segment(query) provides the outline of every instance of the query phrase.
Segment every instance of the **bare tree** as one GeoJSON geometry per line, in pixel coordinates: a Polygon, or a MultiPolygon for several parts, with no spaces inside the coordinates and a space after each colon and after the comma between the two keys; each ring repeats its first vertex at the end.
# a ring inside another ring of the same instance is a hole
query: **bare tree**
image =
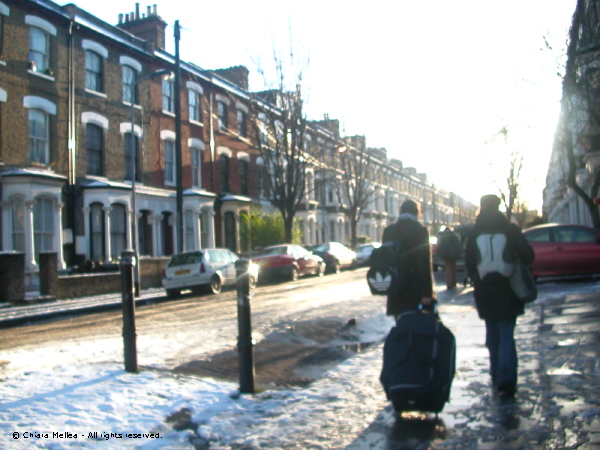
{"type": "MultiPolygon", "coordinates": [[[[272,89],[254,94],[251,116],[257,138],[256,142],[263,161],[263,172],[259,178],[263,180],[265,190],[274,206],[280,211],[284,225],[286,242],[292,241],[294,219],[301,203],[306,200],[307,188],[307,166],[314,162],[313,148],[305,141],[307,125],[302,94],[302,83],[306,65],[298,69],[294,62],[294,53],[290,52],[290,63],[286,64],[280,56],[274,53],[275,70],[277,81],[272,89]]],[[[264,75],[264,70],[259,68],[259,72],[264,75]]]]}
{"type": "Polygon", "coordinates": [[[373,198],[375,191],[372,181],[376,178],[373,168],[374,162],[372,153],[365,145],[365,138],[361,136],[345,138],[345,144],[338,149],[337,166],[333,178],[336,191],[342,210],[350,223],[351,237],[351,246],[356,249],[358,233],[358,224],[364,211],[373,198]]]}
{"type": "MultiPolygon", "coordinates": [[[[500,197],[504,205],[508,220],[511,220],[514,212],[518,209],[517,206],[520,205],[519,198],[521,183],[521,174],[523,166],[523,152],[519,150],[511,149],[510,154],[507,171],[504,173],[503,178],[500,182],[493,177],[493,181],[497,188],[500,197]]],[[[509,130],[507,125],[504,125],[495,135],[486,142],[486,144],[497,141],[498,138],[502,138],[506,150],[510,148],[508,144],[509,130]]]]}
{"type": "Polygon", "coordinates": [[[600,212],[594,202],[594,198],[600,196],[600,168],[596,168],[591,180],[585,180],[585,185],[581,182],[577,172],[585,166],[584,156],[585,150],[589,152],[600,150],[600,70],[599,55],[597,49],[600,44],[598,31],[599,21],[592,8],[598,8],[598,1],[587,2],[583,0],[578,0],[570,28],[563,82],[563,89],[561,101],[561,114],[555,137],[555,145],[562,151],[567,164],[565,179],[566,185],[574,191],[587,207],[594,227],[600,230],[600,212]]]}

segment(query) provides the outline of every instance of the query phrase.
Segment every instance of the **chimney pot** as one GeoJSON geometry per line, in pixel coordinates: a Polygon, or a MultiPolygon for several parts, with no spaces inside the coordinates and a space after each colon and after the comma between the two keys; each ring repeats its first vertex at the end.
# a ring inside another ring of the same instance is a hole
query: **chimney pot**
{"type": "Polygon", "coordinates": [[[121,24],[123,23],[123,15],[121,12],[118,16],[118,23],[121,24]]]}
{"type": "Polygon", "coordinates": [[[157,4],[154,4],[153,7],[153,15],[157,15],[157,4]]]}
{"type": "Polygon", "coordinates": [[[140,18],[140,7],[139,3],[136,3],[135,6],[135,20],[139,20],[140,18]]]}
{"type": "Polygon", "coordinates": [[[151,12],[151,6],[149,5],[147,5],[147,17],[151,17],[152,13],[151,12]]]}

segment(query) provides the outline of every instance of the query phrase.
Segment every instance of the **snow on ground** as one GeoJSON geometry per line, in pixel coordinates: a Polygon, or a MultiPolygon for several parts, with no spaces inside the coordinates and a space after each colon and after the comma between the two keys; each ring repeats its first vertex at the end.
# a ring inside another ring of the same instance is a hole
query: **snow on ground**
{"type": "MultiPolygon", "coordinates": [[[[145,341],[139,348],[138,362],[144,367],[138,375],[124,372],[122,341],[116,338],[91,342],[66,342],[33,350],[4,352],[0,358],[10,361],[0,381],[0,448],[22,449],[135,448],[147,449],[162,448],[194,448],[189,438],[210,441],[210,448],[228,447],[271,448],[343,447],[357,437],[387,403],[378,381],[381,364],[381,346],[377,346],[346,361],[306,388],[264,391],[255,395],[239,394],[237,383],[172,374],[162,366],[160,357],[175,350],[168,340],[145,341]],[[194,430],[174,431],[166,418],[181,410],[189,410],[194,430]]],[[[382,315],[361,323],[362,338],[380,340],[391,327],[390,319],[382,315]]]]}
{"type": "MultiPolygon", "coordinates": [[[[352,443],[389,403],[385,398],[378,381],[381,364],[381,344],[349,359],[306,388],[272,389],[252,395],[239,395],[237,383],[173,374],[164,363],[165,356],[177,352],[176,342],[163,335],[152,339],[138,340],[138,361],[142,369],[138,375],[123,371],[123,342],[118,338],[83,341],[74,340],[27,349],[2,352],[0,359],[11,363],[2,367],[0,382],[0,448],[15,449],[190,449],[203,444],[205,448],[343,448],[352,443]],[[177,412],[184,416],[187,410],[194,426],[176,432],[167,418],[177,412]]],[[[479,321],[471,304],[444,305],[442,300],[440,312],[446,324],[455,332],[462,345],[457,357],[458,373],[449,410],[470,410],[472,399],[460,396],[465,384],[474,377],[483,380],[487,358],[483,343],[483,323],[479,321]],[[474,341],[469,354],[464,351],[464,342],[474,341]],[[468,374],[462,366],[475,365],[468,374]]],[[[376,342],[383,338],[392,325],[392,320],[382,314],[357,322],[362,342],[376,342]]],[[[207,331],[205,350],[232,340],[229,330],[207,331]]],[[[569,293],[571,287],[546,285],[544,297],[538,303],[569,293]]],[[[573,292],[597,291],[599,284],[573,286],[573,292]]],[[[455,422],[448,416],[450,426],[455,422]]]]}

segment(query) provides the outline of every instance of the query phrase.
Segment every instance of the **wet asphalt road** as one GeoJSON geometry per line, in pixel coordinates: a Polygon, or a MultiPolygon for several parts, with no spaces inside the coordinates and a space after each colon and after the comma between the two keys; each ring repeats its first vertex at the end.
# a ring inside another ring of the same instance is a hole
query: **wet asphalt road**
{"type": "MultiPolygon", "coordinates": [[[[519,373],[519,390],[514,402],[504,402],[495,396],[491,389],[487,372],[487,351],[484,345],[484,325],[475,312],[470,288],[439,292],[440,314],[445,323],[453,330],[457,339],[457,370],[450,402],[439,415],[406,414],[397,418],[390,405],[381,410],[377,416],[347,448],[352,449],[587,449],[600,448],[600,287],[598,282],[585,281],[566,283],[541,283],[540,288],[540,299],[527,307],[526,314],[520,318],[516,332],[520,362],[519,373]]],[[[439,288],[443,273],[436,273],[439,288]]]]}

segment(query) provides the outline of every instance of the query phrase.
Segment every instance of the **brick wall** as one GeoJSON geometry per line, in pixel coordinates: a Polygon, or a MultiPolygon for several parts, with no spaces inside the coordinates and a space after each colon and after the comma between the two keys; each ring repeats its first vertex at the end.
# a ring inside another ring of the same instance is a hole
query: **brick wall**
{"type": "MultiPolygon", "coordinates": [[[[65,299],[121,292],[121,275],[119,271],[110,273],[78,274],[73,275],[59,276],[56,285],[55,295],[57,299],[65,299]]],[[[169,257],[159,258],[149,258],[143,257],[140,261],[141,288],[160,287],[162,271],[169,260],[169,257]]]]}
{"type": "Polygon", "coordinates": [[[25,271],[25,255],[21,253],[14,253],[0,253],[0,302],[19,302],[23,300],[25,296],[25,281],[24,277],[25,271]]]}

